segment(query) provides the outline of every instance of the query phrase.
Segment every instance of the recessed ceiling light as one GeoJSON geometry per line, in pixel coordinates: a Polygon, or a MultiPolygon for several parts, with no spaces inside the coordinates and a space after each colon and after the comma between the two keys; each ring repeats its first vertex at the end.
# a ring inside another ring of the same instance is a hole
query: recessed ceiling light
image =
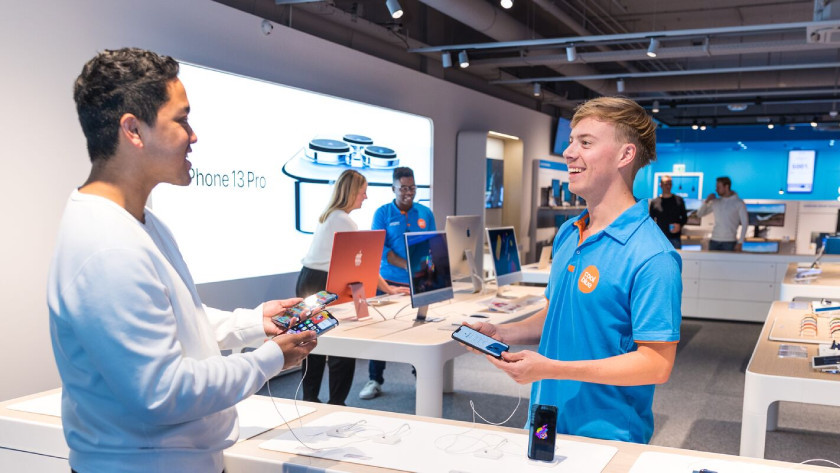
{"type": "Polygon", "coordinates": [[[746,103],[732,103],[727,105],[727,109],[734,112],[740,112],[746,110],[748,106],[746,103]]]}

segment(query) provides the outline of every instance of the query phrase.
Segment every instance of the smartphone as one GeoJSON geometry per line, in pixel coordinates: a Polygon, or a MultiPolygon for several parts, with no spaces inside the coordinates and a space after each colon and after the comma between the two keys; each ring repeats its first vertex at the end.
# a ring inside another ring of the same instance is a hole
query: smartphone
{"type": "Polygon", "coordinates": [[[554,461],[555,453],[556,430],[557,414],[558,411],[556,406],[535,404],[531,407],[530,420],[528,454],[528,458],[539,461],[550,462],[554,461]]]}
{"type": "Polygon", "coordinates": [[[289,328],[290,322],[293,317],[301,319],[303,314],[307,311],[314,312],[324,307],[337,299],[339,295],[326,291],[321,291],[317,293],[309,296],[299,303],[289,308],[281,315],[274,316],[272,320],[275,324],[285,329],[289,328]]]}
{"type": "Polygon", "coordinates": [[[465,325],[461,325],[452,333],[451,337],[460,342],[496,358],[501,359],[502,352],[509,350],[509,345],[503,343],[479,332],[465,325]]]}
{"type": "Polygon", "coordinates": [[[287,333],[298,333],[309,330],[314,331],[317,337],[318,336],[338,326],[339,322],[333,315],[326,310],[320,310],[305,320],[298,323],[290,328],[287,333]]]}
{"type": "Polygon", "coordinates": [[[829,355],[825,356],[814,356],[812,359],[812,367],[816,369],[821,368],[829,368],[833,367],[840,366],[840,355],[829,355]]]}

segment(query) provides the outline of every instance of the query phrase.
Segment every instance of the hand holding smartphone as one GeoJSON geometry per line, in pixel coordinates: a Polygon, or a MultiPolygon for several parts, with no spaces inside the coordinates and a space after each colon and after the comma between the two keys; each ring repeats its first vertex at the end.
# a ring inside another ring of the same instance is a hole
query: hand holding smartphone
{"type": "Polygon", "coordinates": [[[498,359],[502,359],[502,352],[509,350],[510,346],[477,331],[465,325],[461,325],[450,335],[453,339],[498,359]]]}
{"type": "Polygon", "coordinates": [[[272,317],[272,321],[281,328],[288,330],[291,322],[291,318],[303,319],[305,315],[313,313],[323,308],[334,301],[339,297],[335,294],[327,291],[321,291],[317,293],[309,296],[299,303],[285,310],[283,314],[272,317]]]}

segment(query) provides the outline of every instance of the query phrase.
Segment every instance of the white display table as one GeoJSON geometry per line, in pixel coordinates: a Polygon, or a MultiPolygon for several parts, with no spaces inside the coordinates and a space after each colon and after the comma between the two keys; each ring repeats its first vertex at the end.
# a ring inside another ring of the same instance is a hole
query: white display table
{"type": "Polygon", "coordinates": [[[821,272],[816,279],[806,282],[796,282],[795,277],[799,265],[791,262],[788,266],[781,285],[779,299],[785,301],[791,301],[798,297],[815,299],[828,298],[840,299],[840,263],[822,262],[819,267],[821,272]]]}

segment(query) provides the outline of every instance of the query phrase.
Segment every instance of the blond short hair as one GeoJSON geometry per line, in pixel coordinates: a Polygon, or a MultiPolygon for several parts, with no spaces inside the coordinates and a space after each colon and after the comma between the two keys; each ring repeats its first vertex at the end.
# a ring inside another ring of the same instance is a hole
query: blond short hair
{"type": "Polygon", "coordinates": [[[586,118],[592,118],[599,121],[611,123],[616,127],[616,139],[634,144],[637,149],[637,160],[635,170],[637,171],[656,159],[656,125],[646,111],[637,103],[630,99],[622,97],[600,97],[580,104],[576,109],[570,125],[574,128],[580,121],[586,118]]]}

